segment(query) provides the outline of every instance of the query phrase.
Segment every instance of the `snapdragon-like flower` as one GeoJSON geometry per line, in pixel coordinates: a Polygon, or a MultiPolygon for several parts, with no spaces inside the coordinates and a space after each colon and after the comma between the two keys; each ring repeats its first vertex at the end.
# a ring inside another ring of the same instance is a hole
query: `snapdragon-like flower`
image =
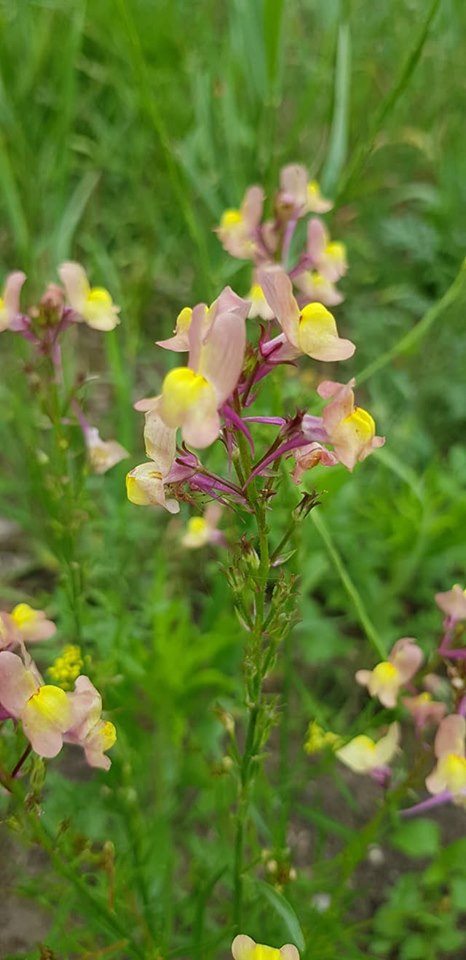
{"type": "Polygon", "coordinates": [[[106,752],[113,747],[116,741],[116,729],[113,723],[102,719],[102,697],[87,676],[79,676],[76,681],[74,692],[67,695],[71,710],[71,721],[64,737],[65,741],[82,747],[89,766],[109,770],[112,761],[106,756],[106,752]]]}
{"type": "Polygon", "coordinates": [[[247,191],[240,208],[236,209],[231,208],[224,211],[220,223],[216,231],[224,249],[232,256],[239,259],[254,259],[258,252],[258,231],[262,216],[264,197],[263,189],[258,186],[252,186],[247,191]]]}
{"type": "Polygon", "coordinates": [[[306,168],[299,164],[290,164],[282,168],[280,175],[280,189],[277,200],[278,211],[288,210],[293,217],[301,217],[310,212],[319,213],[325,213],[332,209],[333,203],[322,196],[318,182],[314,180],[309,180],[306,168]]]}
{"type": "Polygon", "coordinates": [[[452,589],[446,592],[436,594],[435,599],[437,604],[446,615],[454,620],[466,620],[466,591],[459,584],[455,584],[452,589]]]}
{"type": "Polygon", "coordinates": [[[128,499],[134,504],[146,506],[150,504],[164,507],[170,513],[178,513],[180,508],[176,499],[170,497],[166,499],[165,488],[169,481],[169,476],[174,463],[176,448],[176,430],[166,426],[148,400],[149,408],[146,413],[144,435],[146,452],[151,461],[137,466],[126,475],[126,487],[128,499]]]}
{"type": "Polygon", "coordinates": [[[402,687],[415,675],[423,661],[423,653],[413,638],[401,638],[394,646],[389,655],[387,660],[379,663],[371,670],[359,670],[356,674],[357,682],[367,687],[371,696],[376,697],[386,708],[395,708],[397,701],[398,695],[402,687]]]}
{"type": "Polygon", "coordinates": [[[106,289],[99,287],[91,287],[84,269],[78,262],[64,262],[59,268],[58,272],[65,289],[69,305],[75,313],[75,320],[83,321],[93,328],[102,331],[110,331],[120,322],[118,316],[120,308],[114,304],[111,295],[106,289]]]}
{"type": "MultiPolygon", "coordinates": [[[[339,337],[335,319],[322,303],[318,302],[309,303],[300,309],[293,293],[291,280],[281,267],[275,266],[266,268],[259,272],[259,280],[269,304],[283,331],[282,340],[283,345],[273,354],[273,360],[290,359],[304,353],[314,359],[327,362],[347,359],[355,353],[355,345],[350,341],[339,337]]],[[[264,346],[270,349],[270,344],[264,346]]]]}
{"type": "Polygon", "coordinates": [[[411,715],[418,730],[421,730],[430,723],[439,724],[447,712],[446,704],[434,700],[432,696],[427,690],[417,695],[412,697],[403,697],[403,703],[411,715]]]}
{"type": "Polygon", "coordinates": [[[220,504],[214,502],[208,505],[203,516],[191,517],[188,522],[186,531],[183,536],[181,541],[184,546],[190,549],[197,549],[209,544],[220,545],[225,542],[224,536],[218,528],[219,521],[222,513],[222,509],[220,504]]]}
{"type": "Polygon", "coordinates": [[[306,270],[294,277],[294,283],[297,288],[308,301],[318,302],[328,307],[336,306],[343,302],[344,297],[331,281],[316,270],[306,270]]]}
{"type": "Polygon", "coordinates": [[[437,763],[433,771],[426,779],[426,786],[429,792],[435,796],[445,793],[450,794],[444,799],[452,799],[458,803],[464,803],[466,799],[466,767],[465,746],[466,724],[464,717],[457,714],[453,714],[444,718],[440,724],[436,735],[434,747],[437,763]]]}
{"type": "Polygon", "coordinates": [[[400,736],[400,731],[398,723],[392,723],[389,728],[387,733],[376,742],[367,735],[359,735],[340,748],[336,750],[336,757],[354,772],[364,774],[376,773],[384,770],[394,757],[398,749],[400,736]]]}
{"type": "Polygon", "coordinates": [[[203,303],[199,304],[194,308],[184,307],[178,315],[173,336],[165,340],[157,341],[157,345],[175,352],[190,352],[190,340],[189,333],[193,317],[193,309],[203,317],[200,321],[201,336],[205,337],[214,322],[225,312],[237,314],[240,321],[244,316],[244,307],[245,301],[234,292],[228,285],[220,294],[218,298],[208,307],[203,303]]]}
{"type": "Polygon", "coordinates": [[[194,308],[189,331],[189,342],[190,348],[188,366],[175,368],[167,374],[163,383],[161,396],[154,404],[154,408],[167,427],[173,429],[180,428],[185,442],[197,448],[208,447],[220,434],[220,419],[219,410],[237,385],[242,370],[246,341],[246,318],[250,305],[248,301],[243,301],[242,308],[218,312],[207,331],[203,330],[204,307],[194,308]]]}
{"type": "Polygon", "coordinates": [[[338,459],[334,454],[321,444],[317,442],[312,442],[296,449],[291,453],[295,460],[295,466],[292,475],[292,480],[297,484],[301,483],[304,473],[311,469],[319,464],[326,466],[333,466],[338,463],[338,459]]]}
{"type": "Polygon", "coordinates": [[[89,464],[93,472],[97,474],[103,474],[128,457],[129,453],[121,444],[114,440],[103,441],[97,428],[87,426],[84,432],[84,438],[87,450],[89,464]]]}
{"type": "Polygon", "coordinates": [[[22,287],[26,279],[26,275],[21,271],[15,271],[8,275],[4,287],[0,300],[0,333],[7,329],[14,329],[16,324],[17,318],[20,317],[20,295],[22,287]]]}
{"type": "Polygon", "coordinates": [[[12,610],[10,616],[15,628],[17,629],[23,641],[27,643],[46,640],[52,637],[56,632],[56,625],[49,619],[44,611],[33,609],[28,603],[20,603],[12,610]]]}
{"type": "Polygon", "coordinates": [[[370,413],[364,409],[356,406],[353,389],[355,382],[354,377],[346,384],[330,381],[324,381],[319,384],[317,391],[320,396],[330,401],[323,410],[322,421],[329,441],[333,446],[339,460],[348,470],[352,471],[357,462],[364,460],[372,451],[385,443],[385,438],[375,435],[375,423],[370,413]]]}
{"type": "Polygon", "coordinates": [[[299,960],[299,953],[296,947],[291,944],[286,944],[280,948],[275,948],[261,944],[256,943],[251,937],[243,934],[236,937],[233,941],[231,949],[234,960],[299,960]]]}
{"type": "Polygon", "coordinates": [[[2,651],[0,655],[0,706],[11,717],[21,721],[24,733],[30,742],[33,749],[39,756],[49,758],[56,756],[62,748],[64,734],[72,723],[72,709],[67,695],[61,688],[51,685],[43,685],[40,676],[32,663],[27,668],[20,657],[8,651],[2,651]]]}
{"type": "Polygon", "coordinates": [[[322,221],[313,217],[308,223],[307,238],[307,249],[306,260],[308,265],[331,283],[335,283],[344,276],[348,268],[346,249],[343,243],[336,241],[332,241],[322,221]]]}
{"type": "Polygon", "coordinates": [[[251,302],[251,306],[248,315],[249,318],[259,318],[266,321],[273,319],[274,315],[273,311],[268,303],[263,290],[255,275],[254,277],[252,285],[246,298],[251,302]]]}

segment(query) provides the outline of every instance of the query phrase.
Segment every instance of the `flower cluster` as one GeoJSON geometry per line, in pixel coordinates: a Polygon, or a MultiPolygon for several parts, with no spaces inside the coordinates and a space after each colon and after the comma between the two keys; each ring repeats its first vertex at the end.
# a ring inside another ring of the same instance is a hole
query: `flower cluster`
{"type": "MultiPolygon", "coordinates": [[[[8,330],[22,337],[31,344],[38,358],[48,358],[53,366],[54,378],[58,384],[62,380],[61,361],[61,344],[65,331],[73,325],[83,323],[98,331],[112,331],[119,322],[119,307],[115,305],[109,292],[102,287],[91,287],[82,266],[74,262],[65,262],[59,266],[58,271],[62,286],[55,283],[49,284],[39,303],[25,312],[21,308],[20,295],[27,276],[22,271],[15,271],[7,277],[0,301],[0,332],[8,330]]],[[[73,397],[73,411],[82,430],[90,468],[94,473],[103,473],[128,456],[127,451],[115,440],[103,441],[97,430],[89,424],[83,414],[75,397],[73,397]]]]}
{"type": "MultiPolygon", "coordinates": [[[[294,364],[302,354],[324,364],[350,359],[356,348],[351,341],[340,336],[334,316],[326,307],[340,303],[343,298],[335,285],[347,269],[344,245],[331,241],[319,217],[308,219],[306,249],[298,256],[292,256],[294,232],[298,221],[310,213],[324,213],[332,207],[314,182],[309,182],[304,166],[290,165],[282,170],[279,189],[273,203],[273,218],[262,221],[265,194],[259,186],[250,187],[240,208],[226,210],[217,232],[222,244],[233,257],[253,261],[253,281],[250,294],[244,299],[227,286],[210,306],[203,303],[181,309],[172,336],[157,343],[162,349],[188,354],[186,364],[173,367],[165,377],[158,394],[134,404],[145,416],[144,438],[148,461],[128,472],[127,495],[136,505],[157,505],[177,514],[181,500],[191,502],[194,493],[201,493],[227,504],[245,503],[248,485],[255,476],[269,478],[280,457],[294,457],[293,478],[299,484],[305,472],[319,464],[329,467],[341,463],[350,471],[385,440],[377,435],[372,415],[355,404],[354,378],[345,383],[323,379],[316,392],[326,403],[321,415],[300,410],[290,418],[275,410],[260,416],[249,415],[261,382],[281,364],[294,364]],[[252,460],[250,472],[237,483],[213,473],[203,465],[194,451],[203,450],[221,438],[231,463],[240,442],[248,443],[252,460]],[[250,426],[256,422],[279,428],[264,454],[257,458],[250,426]],[[247,337],[247,318],[261,317],[260,329],[253,325],[247,337]]],[[[186,545],[194,545],[190,536],[186,545]]]]}
{"type": "MultiPolygon", "coordinates": [[[[443,661],[446,667],[448,682],[439,675],[429,672],[420,673],[424,660],[424,653],[413,638],[403,638],[397,641],[386,659],[378,663],[371,669],[357,670],[356,681],[367,689],[369,695],[387,709],[393,711],[403,709],[414,723],[416,733],[423,750],[430,749],[428,734],[433,727],[437,728],[433,745],[435,765],[425,779],[425,785],[432,798],[418,804],[405,812],[410,814],[427,809],[436,804],[450,801],[466,806],[466,687],[463,670],[457,666],[466,661],[466,648],[459,645],[464,635],[463,623],[466,619],[466,592],[457,584],[450,591],[436,595],[437,604],[445,615],[444,632],[435,655],[434,662],[443,661]],[[417,676],[420,688],[414,684],[417,676]]],[[[389,765],[400,751],[401,727],[397,719],[389,727],[387,733],[375,741],[366,734],[361,734],[345,743],[334,733],[311,723],[305,747],[306,752],[312,754],[327,748],[332,750],[340,761],[356,773],[369,774],[385,786],[389,781],[391,772],[389,765]]]]}
{"type": "Polygon", "coordinates": [[[35,753],[44,758],[54,758],[60,751],[64,742],[76,744],[81,747],[90,766],[108,770],[112,763],[105,753],[115,744],[116,732],[113,723],[102,719],[102,698],[87,676],[79,675],[82,664],[79,648],[69,645],[48,671],[55,684],[45,683],[25,644],[50,638],[56,631],[54,623],[47,618],[45,613],[22,603],[15,607],[11,613],[0,612],[0,720],[20,722],[24,733],[35,753]],[[75,680],[74,691],[66,692],[64,688],[69,686],[75,680]],[[16,647],[20,652],[13,652],[16,647]]]}

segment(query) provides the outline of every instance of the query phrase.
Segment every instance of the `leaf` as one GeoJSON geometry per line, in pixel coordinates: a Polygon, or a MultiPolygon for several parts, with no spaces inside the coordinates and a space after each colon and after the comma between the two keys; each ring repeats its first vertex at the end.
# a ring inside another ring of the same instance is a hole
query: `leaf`
{"type": "Polygon", "coordinates": [[[408,856],[415,857],[420,857],[433,856],[439,850],[440,844],[440,829],[438,825],[435,821],[424,818],[420,818],[410,822],[402,823],[391,837],[391,842],[395,847],[408,856]]]}
{"type": "Polygon", "coordinates": [[[276,891],[273,887],[261,880],[256,880],[255,884],[257,887],[259,894],[265,898],[283,921],[290,937],[300,951],[305,951],[305,942],[302,930],[299,921],[293,908],[284,896],[276,891]]]}

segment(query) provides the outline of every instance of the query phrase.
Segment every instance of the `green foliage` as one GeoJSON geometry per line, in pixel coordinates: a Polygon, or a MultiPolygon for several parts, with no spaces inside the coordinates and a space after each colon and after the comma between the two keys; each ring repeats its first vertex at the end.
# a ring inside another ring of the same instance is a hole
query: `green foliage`
{"type": "MultiPolygon", "coordinates": [[[[442,622],[432,596],[464,578],[466,510],[464,285],[453,285],[465,254],[464,89],[457,79],[464,52],[465,7],[457,0],[440,3],[426,40],[424,27],[437,4],[333,2],[138,0],[11,0],[0,3],[0,257],[5,270],[23,266],[30,277],[26,300],[31,303],[60,260],[77,256],[122,306],[122,325],[100,344],[89,336],[69,343],[69,374],[83,373],[82,400],[108,436],[116,436],[130,451],[129,467],[141,460],[140,421],[130,407],[135,398],[156,393],[163,372],[152,343],[170,330],[182,305],[212,298],[226,281],[244,294],[250,282],[249,270],[225,257],[213,230],[224,207],[238,205],[247,184],[261,180],[271,193],[281,163],[301,160],[340,201],[330,219],[331,232],[348,244],[350,267],[338,323],[359,347],[347,375],[362,373],[361,401],[369,405],[388,444],[350,476],[342,469],[315,469],[303,485],[318,491],[322,505],[298,526],[289,562],[300,584],[300,618],[270,679],[277,724],[267,762],[273,789],[259,773],[248,797],[258,842],[245,891],[245,931],[263,942],[298,944],[306,959],[442,960],[465,950],[465,841],[446,842],[445,821],[413,820],[392,828],[391,810],[343,776],[330,752],[311,762],[301,750],[307,724],[313,718],[349,737],[374,721],[375,712],[352,682],[355,669],[372,664],[399,636],[416,635],[428,656],[436,645],[442,622]],[[375,895],[364,880],[372,844],[390,845],[400,876],[377,877],[375,895]],[[280,880],[264,866],[275,859],[280,880]]],[[[32,771],[27,808],[15,801],[8,824],[45,857],[42,875],[20,871],[21,893],[45,908],[49,924],[45,945],[59,958],[226,957],[230,938],[232,812],[237,796],[228,723],[242,723],[240,626],[214,553],[185,555],[179,543],[188,507],[173,521],[124,502],[124,465],[77,488],[84,451],[76,430],[67,427],[66,469],[76,483],[76,542],[71,544],[60,486],[47,486],[46,458],[54,444],[38,406],[31,405],[26,351],[2,334],[0,514],[20,526],[2,561],[2,608],[25,599],[47,608],[60,627],[43,660],[80,634],[89,669],[120,732],[111,772],[89,778],[84,766],[50,764],[44,793],[38,764],[32,771]]],[[[289,409],[308,406],[309,381],[290,370],[263,400],[289,409]]],[[[284,475],[271,519],[271,543],[279,545],[298,495],[284,475]]],[[[24,745],[19,731],[10,730],[1,740],[2,764],[12,769],[24,745]]],[[[39,960],[37,944],[6,956],[39,960]]],[[[236,531],[236,518],[225,523],[229,537],[236,531]]]]}

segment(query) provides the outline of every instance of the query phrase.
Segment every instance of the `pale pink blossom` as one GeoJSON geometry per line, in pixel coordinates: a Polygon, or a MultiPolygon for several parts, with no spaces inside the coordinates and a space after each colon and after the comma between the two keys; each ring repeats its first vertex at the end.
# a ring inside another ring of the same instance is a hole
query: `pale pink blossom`
{"type": "Polygon", "coordinates": [[[120,308],[114,304],[111,295],[106,289],[99,287],[91,288],[84,268],[78,263],[69,261],[64,263],[59,267],[58,272],[66,292],[68,303],[74,312],[77,322],[83,321],[92,328],[102,331],[110,331],[120,322],[118,316],[120,308]]]}
{"type": "Polygon", "coordinates": [[[322,419],[325,430],[339,460],[348,470],[352,471],[357,462],[364,460],[372,451],[385,443],[385,438],[375,435],[375,423],[371,415],[364,409],[356,406],[353,389],[356,380],[352,379],[346,384],[330,381],[324,381],[319,384],[317,391],[320,396],[330,401],[323,410],[322,419]]]}
{"type": "Polygon", "coordinates": [[[335,751],[337,758],[354,772],[362,774],[374,774],[378,771],[382,771],[393,759],[399,748],[400,732],[399,724],[395,722],[391,724],[386,734],[376,741],[365,735],[358,735],[343,746],[335,751]]]}
{"type": "Polygon", "coordinates": [[[13,608],[10,615],[14,625],[25,643],[48,640],[56,633],[56,625],[49,619],[44,611],[35,609],[26,603],[20,603],[13,608]]]}
{"type": "Polygon", "coordinates": [[[258,186],[252,186],[247,190],[240,209],[227,209],[223,214],[216,232],[225,250],[232,256],[239,259],[254,259],[258,252],[258,231],[262,216],[264,197],[263,189],[258,186]]]}
{"type": "Polygon", "coordinates": [[[102,698],[88,677],[82,675],[77,678],[74,692],[67,694],[71,710],[71,722],[65,734],[65,741],[82,747],[89,766],[109,770],[112,761],[106,755],[106,751],[112,748],[116,740],[116,732],[114,724],[109,721],[104,721],[101,716],[102,710],[102,698]]]}
{"type": "Polygon", "coordinates": [[[309,220],[307,236],[307,251],[306,260],[308,265],[332,283],[337,282],[347,272],[348,266],[345,247],[343,243],[331,241],[327,230],[322,222],[316,218],[309,220]]]}
{"type": "Polygon", "coordinates": [[[333,206],[332,202],[322,196],[317,180],[309,180],[308,173],[305,167],[299,164],[290,164],[282,168],[280,175],[280,190],[278,196],[278,206],[279,212],[288,209],[291,215],[295,217],[303,217],[307,212],[322,213],[328,212],[333,206]]]}
{"type": "Polygon", "coordinates": [[[84,437],[86,445],[90,467],[95,474],[102,474],[106,472],[124,459],[129,458],[129,453],[121,444],[114,440],[103,441],[98,430],[93,427],[88,426],[84,431],[84,437]]]}
{"type": "Polygon", "coordinates": [[[26,279],[26,275],[21,271],[15,271],[7,276],[2,294],[0,297],[0,332],[9,329],[15,329],[18,317],[20,317],[20,295],[22,287],[26,279]]]}
{"type": "Polygon", "coordinates": [[[439,724],[447,712],[446,704],[433,700],[432,695],[427,691],[414,696],[403,698],[403,703],[413,718],[416,726],[420,730],[429,724],[439,724]]]}
{"type": "Polygon", "coordinates": [[[457,713],[444,718],[440,723],[435,740],[434,747],[437,763],[433,771],[426,779],[426,786],[429,792],[435,796],[447,791],[456,802],[464,802],[466,795],[466,767],[465,746],[466,722],[464,718],[457,713]]]}
{"type": "Polygon", "coordinates": [[[294,284],[304,296],[309,301],[319,302],[329,307],[338,305],[343,302],[344,298],[343,296],[333,283],[317,271],[306,270],[294,277],[294,284]]]}
{"type": "Polygon", "coordinates": [[[379,662],[372,670],[359,670],[356,674],[357,682],[367,687],[371,696],[377,697],[385,707],[392,708],[396,706],[399,690],[413,677],[420,667],[424,658],[423,652],[413,638],[402,638],[396,642],[386,661],[379,662]]]}
{"type": "Polygon", "coordinates": [[[293,293],[291,281],[282,268],[276,266],[262,269],[259,273],[259,280],[268,302],[283,331],[282,340],[284,349],[279,349],[274,355],[274,360],[296,357],[303,353],[314,359],[328,362],[347,359],[353,355],[355,347],[351,341],[340,338],[333,315],[319,302],[310,303],[300,309],[293,293]]]}
{"type": "Polygon", "coordinates": [[[452,589],[446,592],[436,594],[435,599],[437,604],[445,614],[455,620],[462,620],[466,619],[466,592],[459,584],[455,584],[452,589]]]}
{"type": "Polygon", "coordinates": [[[231,949],[234,960],[300,960],[299,952],[295,946],[291,944],[285,944],[280,949],[257,943],[248,935],[242,934],[235,937],[233,941],[231,949]]]}
{"type": "Polygon", "coordinates": [[[11,717],[21,721],[24,733],[29,740],[33,749],[39,756],[52,758],[57,755],[62,747],[64,734],[71,724],[72,712],[66,693],[60,688],[52,685],[44,685],[33,663],[26,667],[20,657],[10,651],[2,651],[0,655],[0,706],[11,717]]]}
{"type": "Polygon", "coordinates": [[[295,466],[292,475],[293,481],[298,484],[302,481],[303,474],[319,464],[326,466],[332,466],[338,463],[337,457],[318,442],[312,442],[312,443],[299,447],[293,451],[292,455],[295,459],[295,466]]]}
{"type": "Polygon", "coordinates": [[[181,540],[182,544],[189,549],[198,549],[209,544],[216,545],[222,545],[225,541],[224,536],[218,528],[222,512],[222,508],[219,503],[213,502],[207,506],[203,516],[191,517],[188,522],[187,529],[181,540]]]}

